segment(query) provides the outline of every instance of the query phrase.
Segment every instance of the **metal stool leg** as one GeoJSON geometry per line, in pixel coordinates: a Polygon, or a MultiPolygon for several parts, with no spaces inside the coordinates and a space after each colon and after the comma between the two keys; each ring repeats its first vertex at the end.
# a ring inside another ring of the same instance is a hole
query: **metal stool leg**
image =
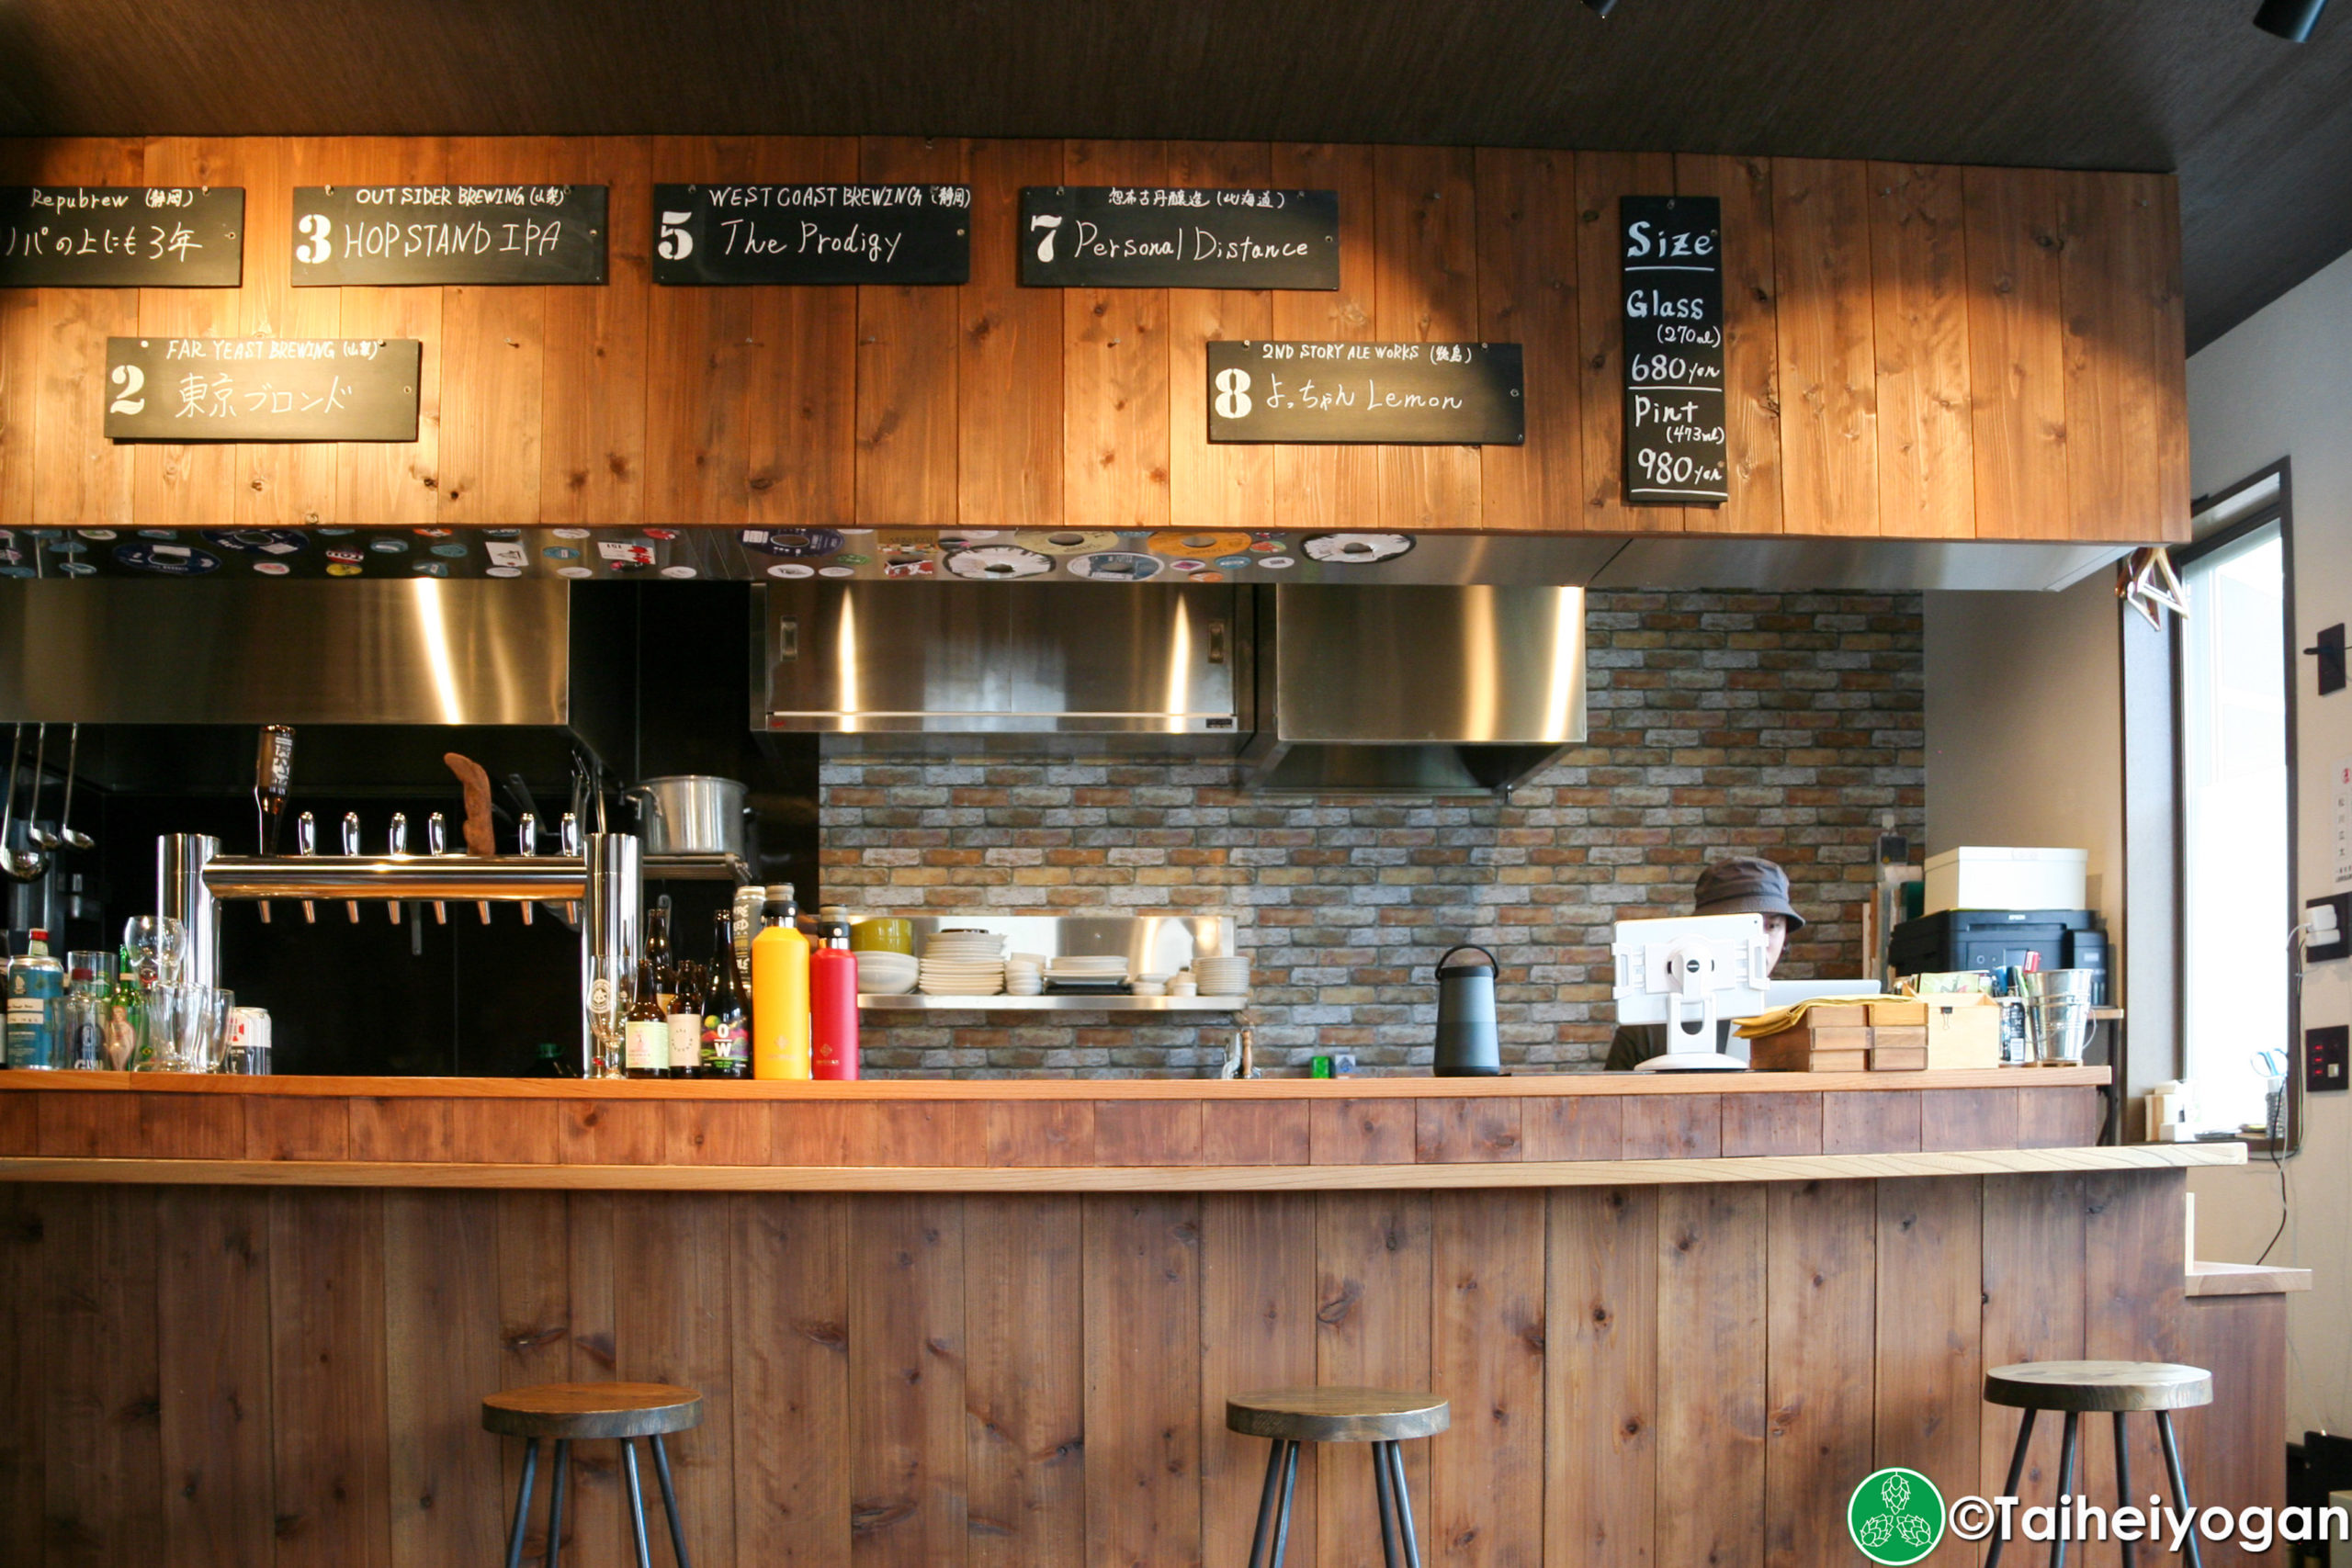
{"type": "Polygon", "coordinates": [[[1280,1492],[1284,1456],[1289,1445],[1284,1439],[1274,1439],[1271,1444],[1259,1512],[1249,1559],[1249,1568],[1267,1568],[1267,1555],[1275,1509],[1280,1492]]]}
{"type": "Polygon", "coordinates": [[[1271,1568],[1282,1568],[1286,1550],[1287,1533],[1291,1519],[1300,1443],[1296,1440],[1288,1440],[1283,1468],[1283,1477],[1272,1551],[1271,1568]]]}
{"type": "MultiPolygon", "coordinates": [[[[2015,1446],[2004,1489],[2003,1495],[2017,1496],[2025,1466],[2037,1414],[2031,1407],[2023,1410],[2019,1432],[2015,1446]]],[[[1996,1536],[1993,1540],[1984,1568],[1997,1568],[2007,1542],[2005,1539],[1996,1536]]]]}
{"type": "Polygon", "coordinates": [[[529,1507],[537,1466],[539,1438],[533,1437],[527,1438],[524,1463],[506,1557],[506,1568],[520,1568],[529,1507]]]}
{"type": "Polygon", "coordinates": [[[620,1443],[629,1504],[636,1568],[651,1568],[640,1480],[636,1451],[632,1441],[624,1438],[620,1443]]]}
{"type": "MultiPolygon", "coordinates": [[[[2133,1490],[2131,1479],[2125,1413],[2119,1411],[2113,1414],[2114,1440],[2119,1506],[2133,1506],[2133,1490]]],[[[2122,1540],[2120,1544],[2121,1568],[2136,1568],[2135,1542],[2122,1540]]]]}
{"type": "Polygon", "coordinates": [[[559,1568],[569,1455],[569,1439],[558,1438],[555,1444],[552,1460],[554,1472],[550,1490],[551,1497],[545,1568],[559,1568]]]}
{"type": "Polygon", "coordinates": [[[1396,1525],[1392,1504],[1393,1477],[1385,1458],[1385,1444],[1374,1442],[1371,1455],[1374,1475],[1375,1498],[1383,1540],[1384,1568],[1401,1568],[1396,1525]]]}
{"type": "MultiPolygon", "coordinates": [[[[2159,1409],[2155,1413],[2161,1442],[2171,1483],[2179,1509],[2194,1519],[2194,1509],[2188,1494],[2184,1472],[2168,1411],[2159,1409]]],[[[2193,1525],[2183,1543],[2189,1568],[2201,1568],[2201,1560],[2197,1533],[2193,1525]]]]}
{"type": "MultiPolygon", "coordinates": [[[[2078,1435],[2078,1413],[2068,1410],[2065,1414],[2063,1428],[2061,1474],[2057,1495],[2062,1505],[2071,1495],[2075,1481],[2078,1435]]],[[[2052,1542],[2051,1560],[2052,1568],[2064,1568],[2068,1542],[2062,1531],[2056,1535],[2052,1542]]]]}
{"type": "Polygon", "coordinates": [[[662,1494],[677,1568],[692,1568],[682,1526],[671,1468],[662,1437],[657,1433],[649,1438],[654,1460],[656,1474],[662,1494]]]}
{"type": "Polygon", "coordinates": [[[1409,1500],[1409,1487],[1398,1443],[1392,1441],[1385,1444],[1407,1568],[1421,1568],[1415,1524],[1409,1500]]]}

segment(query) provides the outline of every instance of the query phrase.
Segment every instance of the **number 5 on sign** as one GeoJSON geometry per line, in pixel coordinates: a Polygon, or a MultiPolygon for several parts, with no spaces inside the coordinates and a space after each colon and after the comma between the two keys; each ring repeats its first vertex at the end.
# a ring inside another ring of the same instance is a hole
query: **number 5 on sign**
{"type": "Polygon", "coordinates": [[[1220,418],[1237,420],[1247,417],[1254,404],[1249,394],[1252,382],[1249,372],[1230,367],[1217,372],[1214,381],[1216,389],[1216,412],[1220,418]]]}
{"type": "Polygon", "coordinates": [[[658,254],[663,260],[684,260],[693,253],[692,234],[683,226],[691,220],[692,213],[685,211],[665,211],[661,213],[661,227],[657,248],[658,254]]]}

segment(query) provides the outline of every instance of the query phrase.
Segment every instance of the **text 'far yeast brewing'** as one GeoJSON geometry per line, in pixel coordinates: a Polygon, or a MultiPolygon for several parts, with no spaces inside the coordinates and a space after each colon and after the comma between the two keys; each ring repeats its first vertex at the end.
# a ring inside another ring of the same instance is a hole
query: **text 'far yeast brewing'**
{"type": "Polygon", "coordinates": [[[1620,199],[1623,309],[1623,402],[1624,498],[1629,503],[1715,505],[1727,501],[1723,279],[1720,202],[1713,197],[1626,197],[1620,199]]]}

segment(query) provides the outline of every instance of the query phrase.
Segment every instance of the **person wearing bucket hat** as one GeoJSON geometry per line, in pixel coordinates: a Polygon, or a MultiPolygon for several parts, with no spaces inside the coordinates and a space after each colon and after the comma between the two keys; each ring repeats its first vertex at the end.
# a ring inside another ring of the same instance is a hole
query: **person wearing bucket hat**
{"type": "MultiPolygon", "coordinates": [[[[1781,954],[1788,934],[1807,923],[1790,902],[1787,874],[1776,863],[1758,857],[1740,856],[1716,862],[1704,868],[1694,887],[1692,914],[1702,916],[1755,913],[1765,916],[1767,976],[1781,954]]],[[[1629,1024],[1617,1027],[1604,1065],[1607,1070],[1629,1070],[1667,1050],[1665,1024],[1629,1024]]],[[[1724,1049],[1730,1037],[1733,1021],[1719,1021],[1717,1050],[1724,1049]]]]}

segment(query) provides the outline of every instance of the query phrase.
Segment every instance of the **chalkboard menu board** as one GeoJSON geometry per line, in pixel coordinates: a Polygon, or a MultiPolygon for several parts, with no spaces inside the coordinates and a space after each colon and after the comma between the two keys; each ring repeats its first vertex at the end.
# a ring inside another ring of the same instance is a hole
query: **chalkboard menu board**
{"type": "Polygon", "coordinates": [[[1233,442],[1518,445],[1525,440],[1521,345],[1513,344],[1215,341],[1206,344],[1210,441],[1233,442]]]}
{"type": "Polygon", "coordinates": [[[657,185],[654,188],[653,280],[669,285],[958,285],[969,280],[971,190],[963,185],[657,185]]]}
{"type": "Polygon", "coordinates": [[[107,341],[105,432],[109,440],[187,442],[414,441],[418,432],[421,344],[417,340],[169,338],[110,337],[107,341]]]}
{"type": "Polygon", "coordinates": [[[243,188],[0,186],[0,287],[238,287],[241,283],[244,196],[243,188]]]}
{"type": "Polygon", "coordinates": [[[606,186],[444,185],[378,186],[298,186],[294,192],[291,282],[298,287],[474,285],[597,285],[606,281],[606,186]]]}
{"type": "Polygon", "coordinates": [[[1720,203],[1714,197],[1622,197],[1621,229],[1623,279],[1624,496],[1628,504],[1721,504],[1728,499],[1720,203]]]}
{"type": "Polygon", "coordinates": [[[1340,285],[1338,192],[1332,190],[1029,186],[1021,191],[1021,284],[1051,287],[1336,289],[1340,285]]]}

